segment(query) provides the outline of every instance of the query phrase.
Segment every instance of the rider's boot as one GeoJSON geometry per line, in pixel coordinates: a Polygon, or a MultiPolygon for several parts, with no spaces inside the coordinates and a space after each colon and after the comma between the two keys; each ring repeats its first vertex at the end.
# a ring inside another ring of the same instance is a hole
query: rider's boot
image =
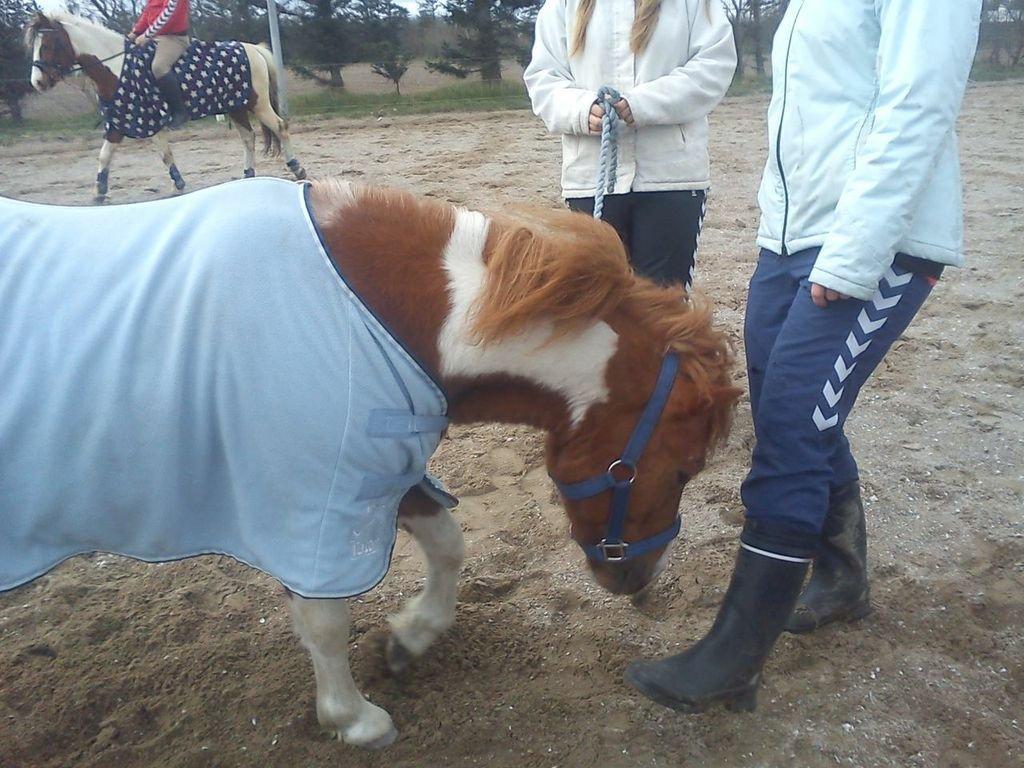
{"type": "Polygon", "coordinates": [[[168,104],[171,115],[171,121],[167,127],[172,130],[182,127],[189,119],[189,114],[183,99],[179,82],[173,72],[169,72],[155,81],[162,96],[168,104]]]}
{"type": "Polygon", "coordinates": [[[626,680],[646,696],[658,703],[681,712],[700,712],[715,702],[737,711],[753,711],[763,666],[797,600],[808,566],[807,559],[787,557],[743,546],[738,554],[732,579],[714,624],[708,635],[685,652],[660,660],[631,663],[626,672],[626,680]]]}
{"type": "Polygon", "coordinates": [[[785,627],[789,633],[805,633],[837,620],[852,621],[866,616],[871,611],[867,567],[865,516],[858,483],[854,481],[833,493],[825,522],[819,552],[809,581],[785,627]]]}

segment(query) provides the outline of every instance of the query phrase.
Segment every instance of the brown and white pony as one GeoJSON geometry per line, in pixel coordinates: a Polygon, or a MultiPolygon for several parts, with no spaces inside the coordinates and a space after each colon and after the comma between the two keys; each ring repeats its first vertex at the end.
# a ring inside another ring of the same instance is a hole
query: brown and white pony
{"type": "MultiPolygon", "coordinates": [[[[123,63],[124,40],[121,35],[92,22],[64,11],[47,14],[37,13],[25,29],[25,44],[32,56],[31,83],[38,92],[45,92],[69,75],[82,72],[93,82],[101,99],[110,100],[116,90],[123,63]]],[[[243,176],[254,176],[255,148],[254,121],[263,129],[265,153],[282,153],[287,166],[297,179],[304,179],[307,174],[293,153],[287,122],[276,112],[276,72],[270,51],[262,46],[242,42],[251,72],[252,90],[247,104],[228,114],[241,138],[244,150],[243,176]]],[[[95,202],[104,202],[107,198],[110,165],[116,148],[125,137],[116,132],[105,133],[99,156],[99,165],[95,186],[95,202]]],[[[177,192],[182,191],[186,185],[175,163],[165,130],[152,136],[177,192]]]]}
{"type": "MultiPolygon", "coordinates": [[[[621,454],[650,397],[667,351],[677,353],[681,364],[664,409],[636,467],[624,538],[634,542],[666,531],[676,518],[684,485],[704,467],[710,449],[727,433],[738,390],[730,383],[731,351],[725,335],[712,327],[710,309],[704,301],[634,276],[613,228],[582,214],[549,210],[485,215],[403,193],[329,181],[313,183],[313,210],[330,250],[352,287],[444,387],[453,423],[498,422],[529,424],[547,431],[546,465],[555,481],[571,483],[605,473],[621,454]]],[[[398,519],[423,549],[429,569],[425,589],[392,618],[386,661],[394,671],[401,671],[453,624],[463,548],[462,530],[449,513],[414,488],[402,502],[398,519]]],[[[347,653],[349,611],[345,600],[314,600],[288,596],[298,634],[312,656],[317,682],[317,712],[322,725],[349,743],[371,747],[387,745],[396,736],[389,713],[363,699],[350,674],[347,653]]],[[[636,593],[654,579],[664,563],[666,546],[638,557],[616,562],[588,562],[599,584],[615,593],[636,593]]],[[[609,493],[579,501],[563,499],[574,539],[585,546],[601,541],[609,521],[609,493]]]]}

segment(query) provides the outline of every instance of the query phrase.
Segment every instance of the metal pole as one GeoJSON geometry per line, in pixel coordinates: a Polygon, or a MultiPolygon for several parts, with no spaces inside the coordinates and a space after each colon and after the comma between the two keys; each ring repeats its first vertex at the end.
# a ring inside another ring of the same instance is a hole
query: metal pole
{"type": "Polygon", "coordinates": [[[273,57],[277,74],[277,93],[279,110],[281,117],[287,118],[289,111],[286,93],[286,85],[279,25],[276,0],[267,0],[268,19],[273,57]]]}

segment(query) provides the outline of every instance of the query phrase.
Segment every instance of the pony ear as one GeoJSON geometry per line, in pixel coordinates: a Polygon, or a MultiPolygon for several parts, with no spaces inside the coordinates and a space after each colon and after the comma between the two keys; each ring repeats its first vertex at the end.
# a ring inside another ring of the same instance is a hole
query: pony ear
{"type": "Polygon", "coordinates": [[[744,389],[730,385],[729,386],[717,387],[712,390],[711,395],[713,401],[724,406],[735,406],[740,398],[744,393],[744,389]]]}
{"type": "Polygon", "coordinates": [[[546,225],[538,231],[522,224],[501,222],[495,229],[486,254],[487,274],[485,288],[475,308],[474,330],[480,341],[496,340],[516,334],[532,324],[552,323],[557,336],[606,316],[620,303],[633,278],[620,241],[612,228],[577,214],[545,212],[546,225]]]}

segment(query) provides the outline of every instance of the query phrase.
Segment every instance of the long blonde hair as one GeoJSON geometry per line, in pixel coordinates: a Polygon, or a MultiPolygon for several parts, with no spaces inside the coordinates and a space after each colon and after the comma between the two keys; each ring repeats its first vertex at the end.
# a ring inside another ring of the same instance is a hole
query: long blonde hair
{"type": "MultiPolygon", "coordinates": [[[[633,54],[640,54],[645,50],[655,29],[658,20],[662,0],[635,0],[635,17],[630,36],[630,46],[633,54]]],[[[569,53],[571,58],[579,54],[585,49],[587,29],[591,20],[597,0],[581,0],[576,12],[576,16],[569,53]]]]}
{"type": "MultiPolygon", "coordinates": [[[[634,55],[639,55],[645,50],[652,36],[658,21],[662,0],[635,0],[635,15],[630,37],[630,47],[634,55]]],[[[587,31],[597,0],[581,0],[577,10],[569,53],[570,58],[582,53],[585,47],[587,31]]],[[[704,10],[710,21],[711,15],[709,0],[704,1],[704,10]]]]}

